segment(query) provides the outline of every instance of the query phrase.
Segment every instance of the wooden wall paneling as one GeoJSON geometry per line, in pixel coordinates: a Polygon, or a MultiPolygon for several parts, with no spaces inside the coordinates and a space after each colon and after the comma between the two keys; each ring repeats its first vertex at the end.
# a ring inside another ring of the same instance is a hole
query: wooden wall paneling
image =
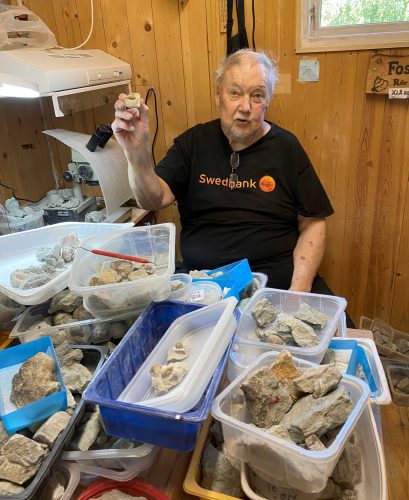
{"type": "Polygon", "coordinates": [[[405,151],[407,135],[406,128],[408,120],[408,102],[390,100],[386,102],[383,130],[383,143],[380,158],[380,166],[376,194],[376,205],[374,221],[374,228],[370,244],[372,249],[369,265],[367,297],[365,309],[365,315],[371,317],[380,317],[386,321],[390,320],[392,308],[393,289],[395,277],[405,201],[406,189],[409,171],[409,164],[401,162],[405,157],[405,151]]]}
{"type": "Polygon", "coordinates": [[[163,118],[165,125],[165,139],[166,149],[171,146],[175,137],[183,132],[187,127],[187,115],[184,83],[180,25],[178,6],[177,2],[164,2],[160,0],[153,0],[152,3],[156,45],[159,80],[161,92],[160,96],[162,107],[163,118]]]}
{"type": "Polygon", "coordinates": [[[372,53],[365,51],[358,54],[357,61],[357,68],[354,99],[352,105],[354,120],[351,132],[351,151],[348,172],[348,184],[344,239],[342,243],[342,267],[335,277],[338,282],[339,293],[348,299],[348,311],[356,324],[358,324],[360,316],[364,314],[366,295],[371,292],[367,289],[369,260],[371,252],[370,243],[372,237],[374,213],[376,202],[376,189],[379,167],[379,158],[382,141],[383,126],[382,128],[385,105],[385,97],[365,94],[365,81],[370,57],[372,53]]]}
{"type": "MultiPolygon", "coordinates": [[[[155,40],[156,34],[156,27],[153,21],[152,5],[151,1],[141,0],[128,0],[127,5],[127,15],[129,26],[129,32],[131,48],[133,77],[135,84],[135,89],[145,99],[148,88],[153,87],[157,96],[158,131],[155,146],[155,157],[157,161],[163,157],[166,151],[164,128],[165,127],[162,109],[161,92],[159,82],[155,40]]],[[[154,97],[151,92],[148,101],[148,106],[150,110],[150,117],[149,122],[150,126],[151,144],[153,140],[156,125],[154,97]]]]}
{"type": "MultiPolygon", "coordinates": [[[[44,2],[44,0],[24,0],[24,4],[27,8],[35,13],[47,26],[54,34],[56,37],[58,43],[57,32],[57,26],[54,11],[54,7],[52,3],[44,2]]],[[[12,3],[18,3],[16,1],[12,3]]]]}
{"type": "MultiPolygon", "coordinates": [[[[82,48],[94,48],[106,51],[107,49],[102,13],[101,4],[102,0],[94,0],[93,5],[94,23],[92,33],[90,38],[86,45],[82,48]]],[[[85,0],[76,0],[76,6],[80,22],[81,44],[87,38],[91,24],[91,6],[89,1],[85,0]]]]}
{"type": "Polygon", "coordinates": [[[355,88],[356,62],[357,58],[356,51],[348,53],[340,53],[330,58],[327,56],[324,71],[325,78],[324,87],[323,123],[323,136],[320,174],[320,178],[334,207],[335,214],[328,219],[327,223],[328,231],[327,246],[324,260],[320,270],[335,293],[339,293],[338,278],[342,265],[343,256],[341,250],[343,242],[345,227],[345,217],[347,197],[348,168],[350,157],[351,130],[353,123],[353,112],[351,104],[354,98],[355,88]]]}
{"type": "Polygon", "coordinates": [[[76,4],[76,0],[54,0],[51,2],[47,2],[48,5],[52,4],[54,9],[56,29],[55,35],[60,46],[67,48],[71,48],[77,46],[81,41],[81,35],[80,22],[76,4]]]}
{"type": "Polygon", "coordinates": [[[187,110],[187,123],[189,127],[199,123],[208,121],[212,119],[211,86],[209,66],[207,50],[208,45],[207,38],[206,11],[206,4],[205,0],[197,0],[194,2],[186,0],[179,0],[179,10],[181,29],[182,50],[184,73],[186,102],[187,110]]]}
{"type": "Polygon", "coordinates": [[[102,0],[101,5],[106,45],[107,52],[120,59],[132,64],[132,58],[131,49],[129,19],[125,16],[127,4],[126,0],[102,0]]]}

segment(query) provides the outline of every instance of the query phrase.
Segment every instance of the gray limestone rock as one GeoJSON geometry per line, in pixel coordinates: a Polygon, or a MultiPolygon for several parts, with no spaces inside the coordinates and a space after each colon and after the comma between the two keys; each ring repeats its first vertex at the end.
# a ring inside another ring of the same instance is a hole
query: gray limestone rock
{"type": "Polygon", "coordinates": [[[35,475],[48,451],[47,447],[19,434],[14,434],[2,448],[0,454],[0,479],[4,479],[18,484],[22,484],[35,475]]]}
{"type": "Polygon", "coordinates": [[[395,345],[397,346],[397,350],[401,353],[404,354],[408,354],[409,352],[409,342],[408,340],[403,338],[400,338],[395,340],[395,345]]]}
{"type": "Polygon", "coordinates": [[[72,315],[68,313],[63,312],[59,312],[55,314],[54,319],[54,323],[56,326],[66,324],[72,323],[74,321],[72,315]]]}
{"type": "Polygon", "coordinates": [[[92,374],[83,364],[75,363],[68,366],[61,367],[62,374],[66,388],[75,393],[83,394],[82,393],[92,379],[92,374]]]}
{"type": "Polygon", "coordinates": [[[8,481],[4,481],[0,480],[0,496],[6,496],[4,497],[17,495],[22,492],[24,491],[24,487],[20,486],[8,481]]]}
{"type": "Polygon", "coordinates": [[[316,398],[323,396],[338,386],[342,376],[338,369],[333,365],[322,365],[315,367],[311,367],[301,374],[298,378],[294,379],[294,384],[297,390],[304,393],[310,393],[316,398]]]}
{"type": "Polygon", "coordinates": [[[295,341],[299,346],[304,347],[311,347],[319,344],[320,341],[318,336],[317,336],[312,328],[305,324],[301,324],[292,329],[292,335],[295,341]]]}
{"type": "Polygon", "coordinates": [[[92,314],[83,307],[83,305],[79,305],[73,312],[72,316],[74,320],[81,321],[93,319],[93,318],[92,314]]]}
{"type": "Polygon", "coordinates": [[[51,247],[39,247],[36,251],[36,256],[37,260],[42,261],[46,261],[47,258],[52,258],[56,261],[60,258],[61,254],[61,248],[58,244],[51,247]]]}
{"type": "Polygon", "coordinates": [[[262,299],[255,304],[251,312],[251,313],[257,324],[257,326],[262,327],[268,324],[273,322],[276,318],[279,312],[268,299],[262,299]]]}
{"type": "Polygon", "coordinates": [[[72,313],[74,310],[83,305],[83,298],[67,289],[56,294],[53,298],[48,309],[49,315],[60,311],[68,313],[72,313]]]}
{"type": "Polygon", "coordinates": [[[232,466],[227,457],[213,446],[209,441],[205,448],[202,459],[202,480],[201,485],[203,488],[237,498],[241,498],[243,494],[241,489],[240,472],[232,466]]]}
{"type": "Polygon", "coordinates": [[[322,361],[321,364],[331,365],[335,364],[336,358],[335,354],[335,350],[331,349],[328,349],[325,353],[322,361]]]}
{"type": "Polygon", "coordinates": [[[109,335],[111,338],[118,339],[123,337],[127,331],[127,327],[125,323],[123,322],[112,322],[109,326],[109,335]]]}
{"type": "Polygon", "coordinates": [[[64,430],[68,423],[71,417],[67,412],[60,411],[53,414],[50,418],[46,420],[33,436],[33,440],[47,444],[51,448],[57,439],[60,433],[64,430]]]}
{"type": "Polygon", "coordinates": [[[80,349],[73,349],[69,344],[67,340],[59,346],[55,348],[55,351],[61,368],[70,366],[74,364],[80,363],[83,357],[83,351],[80,349]]]}
{"type": "Polygon", "coordinates": [[[267,342],[273,344],[284,345],[285,343],[283,339],[278,335],[276,330],[270,324],[263,327],[257,327],[255,331],[256,334],[259,339],[263,342],[267,342]]]}
{"type": "Polygon", "coordinates": [[[409,379],[408,377],[404,377],[396,384],[396,388],[406,394],[409,394],[409,379]]]}
{"type": "Polygon", "coordinates": [[[357,484],[362,481],[361,451],[359,446],[349,440],[347,443],[335,468],[331,475],[332,479],[339,485],[344,488],[353,490],[355,484],[357,484]]]}
{"type": "Polygon", "coordinates": [[[262,369],[247,379],[241,384],[241,388],[244,394],[247,406],[252,418],[252,422],[259,427],[268,428],[280,422],[284,415],[292,406],[293,400],[288,390],[278,379],[271,369],[267,367],[262,369]]]}
{"type": "Polygon", "coordinates": [[[96,441],[98,436],[102,429],[99,416],[99,411],[93,412],[87,412],[83,420],[84,422],[80,427],[74,439],[71,444],[72,448],[77,450],[84,451],[89,450],[96,441]]]}
{"type": "Polygon", "coordinates": [[[73,395],[69,389],[66,389],[67,399],[67,408],[66,412],[71,415],[72,415],[73,412],[77,404],[73,395]]]}
{"type": "Polygon", "coordinates": [[[321,312],[313,309],[309,305],[305,303],[301,303],[301,304],[298,310],[294,315],[294,317],[306,323],[314,328],[318,328],[320,329],[324,328],[328,321],[328,316],[321,312]]]}
{"type": "Polygon", "coordinates": [[[293,443],[293,441],[286,428],[279,424],[275,425],[274,425],[266,430],[267,433],[274,436],[289,442],[293,443]]]}
{"type": "Polygon", "coordinates": [[[341,386],[336,389],[325,396],[315,399],[313,395],[306,396],[298,400],[280,422],[282,426],[286,427],[293,440],[297,443],[303,443],[308,436],[314,434],[320,437],[329,430],[342,424],[345,422],[353,409],[353,404],[344,387],[341,386]]]}
{"type": "Polygon", "coordinates": [[[7,442],[10,436],[9,435],[1,419],[0,422],[0,448],[1,450],[1,446],[7,442]]]}
{"type": "Polygon", "coordinates": [[[33,402],[41,399],[51,394],[60,390],[60,385],[57,378],[55,361],[52,358],[43,352],[40,352],[22,364],[17,374],[13,377],[12,384],[12,390],[10,398],[13,403],[19,408],[33,402]]]}
{"type": "Polygon", "coordinates": [[[106,217],[102,211],[90,211],[92,212],[88,212],[85,216],[85,222],[99,223],[103,221],[106,217]]]}
{"type": "Polygon", "coordinates": [[[57,470],[53,470],[44,483],[43,487],[41,488],[42,492],[39,500],[60,500],[63,496],[65,492],[65,487],[66,479],[61,471],[57,470]]]}

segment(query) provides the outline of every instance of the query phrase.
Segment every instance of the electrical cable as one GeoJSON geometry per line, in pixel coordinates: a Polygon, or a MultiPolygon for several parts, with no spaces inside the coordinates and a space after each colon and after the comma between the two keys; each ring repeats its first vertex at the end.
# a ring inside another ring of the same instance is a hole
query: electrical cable
{"type": "Polygon", "coordinates": [[[255,0],[252,0],[252,39],[253,49],[256,50],[255,39],[255,0]]]}
{"type": "Polygon", "coordinates": [[[94,25],[94,5],[93,1],[95,0],[90,0],[91,14],[91,23],[89,32],[87,37],[85,41],[79,45],[75,47],[67,48],[69,47],[57,46],[57,47],[62,49],[71,50],[75,50],[80,48],[84,46],[89,40],[92,34],[94,25]]]}
{"type": "Polygon", "coordinates": [[[42,198],[36,201],[16,196],[15,192],[15,188],[12,187],[4,184],[5,183],[0,182],[0,186],[1,186],[8,189],[12,191],[13,195],[13,197],[17,200],[21,201],[25,201],[33,203],[38,203],[42,198]]]}
{"type": "Polygon", "coordinates": [[[151,150],[153,162],[156,169],[156,161],[154,152],[154,148],[156,141],[158,130],[158,120],[157,101],[157,97],[155,91],[153,87],[150,87],[147,92],[145,99],[145,104],[147,105],[150,92],[152,92],[153,96],[154,96],[155,112],[156,124],[153,141],[152,142],[152,146],[151,150]]]}

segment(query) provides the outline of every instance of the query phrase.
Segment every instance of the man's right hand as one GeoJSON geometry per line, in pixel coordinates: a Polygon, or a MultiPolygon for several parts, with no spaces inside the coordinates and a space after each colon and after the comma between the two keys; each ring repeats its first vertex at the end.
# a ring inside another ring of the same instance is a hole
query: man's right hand
{"type": "Polygon", "coordinates": [[[133,108],[127,109],[124,100],[127,97],[126,94],[120,94],[118,99],[115,103],[115,119],[111,126],[117,141],[121,145],[125,152],[130,152],[136,149],[149,147],[149,109],[141,98],[140,108],[133,108]]]}

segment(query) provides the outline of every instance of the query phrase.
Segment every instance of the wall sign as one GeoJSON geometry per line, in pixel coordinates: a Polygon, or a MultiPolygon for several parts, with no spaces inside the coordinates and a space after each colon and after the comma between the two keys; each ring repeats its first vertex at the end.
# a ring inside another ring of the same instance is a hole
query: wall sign
{"type": "Polygon", "coordinates": [[[371,57],[367,78],[366,93],[370,93],[387,95],[391,96],[396,92],[390,92],[390,90],[401,89],[407,90],[409,87],[409,56],[389,56],[378,54],[371,57]]]}

